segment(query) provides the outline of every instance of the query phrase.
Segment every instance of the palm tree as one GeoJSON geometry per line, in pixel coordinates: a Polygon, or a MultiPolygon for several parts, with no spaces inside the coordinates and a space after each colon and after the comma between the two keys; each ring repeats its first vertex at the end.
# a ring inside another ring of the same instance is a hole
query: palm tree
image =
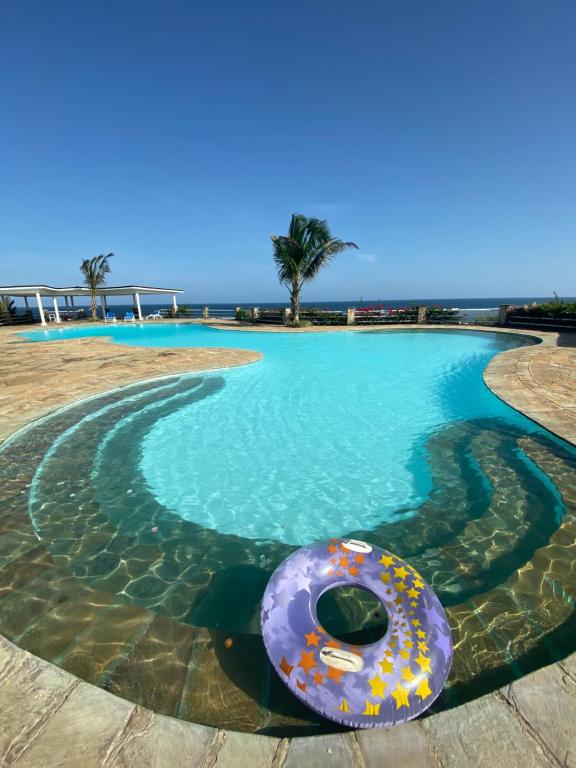
{"type": "Polygon", "coordinates": [[[326,221],[315,218],[308,218],[299,214],[292,214],[288,236],[272,236],[275,263],[277,267],[279,280],[289,288],[292,314],[292,324],[299,325],[300,295],[303,284],[312,280],[325,265],[337,254],[348,248],[359,248],[355,243],[333,238],[326,221]]]}
{"type": "Polygon", "coordinates": [[[108,261],[114,254],[109,252],[108,254],[96,256],[91,259],[84,259],[79,270],[83,273],[85,284],[90,288],[91,294],[91,314],[93,322],[97,320],[97,309],[96,292],[98,288],[105,284],[106,274],[110,273],[110,267],[108,261]]]}

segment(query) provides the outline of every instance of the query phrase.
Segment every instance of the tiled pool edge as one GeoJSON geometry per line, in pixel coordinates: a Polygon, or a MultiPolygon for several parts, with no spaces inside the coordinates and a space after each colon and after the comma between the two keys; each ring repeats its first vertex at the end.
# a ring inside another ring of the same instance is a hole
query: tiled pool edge
{"type": "MultiPolygon", "coordinates": [[[[410,759],[413,766],[482,766],[497,760],[501,766],[527,765],[544,766],[574,765],[576,748],[569,726],[576,721],[576,654],[522,678],[506,688],[487,695],[455,709],[390,729],[356,732],[327,736],[285,739],[222,731],[158,715],[88,684],[0,638],[0,766],[145,766],[199,765],[205,768],[233,766],[238,768],[259,763],[259,768],[293,768],[297,766],[338,766],[364,768],[383,766],[383,754],[392,767],[410,759]]],[[[546,426],[552,412],[560,422],[572,410],[562,404],[562,392],[554,392],[555,400],[540,392],[546,385],[542,372],[551,360],[532,355],[526,376],[526,353],[541,351],[548,355],[563,350],[554,346],[556,334],[537,334],[545,339],[542,345],[505,352],[495,358],[485,371],[485,382],[502,399],[546,426]],[[492,368],[502,359],[503,366],[492,368]]],[[[576,349],[561,367],[576,367],[576,349]]],[[[558,435],[561,424],[549,427],[558,435]]],[[[576,443],[576,437],[562,436],[576,443]]]]}

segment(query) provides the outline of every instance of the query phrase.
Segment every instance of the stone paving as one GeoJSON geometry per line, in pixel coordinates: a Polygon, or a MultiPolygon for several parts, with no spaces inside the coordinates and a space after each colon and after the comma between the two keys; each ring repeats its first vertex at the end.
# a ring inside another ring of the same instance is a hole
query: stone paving
{"type": "MultiPolygon", "coordinates": [[[[328,767],[359,768],[406,765],[445,768],[472,766],[576,766],[576,654],[533,673],[500,690],[457,708],[393,728],[303,738],[281,739],[219,730],[160,716],[92,686],[18,648],[0,637],[0,767],[58,768],[114,766],[196,766],[200,768],[258,766],[262,768],[328,767]]],[[[143,378],[177,372],[237,365],[259,359],[255,353],[232,350],[170,350],[116,347],[96,338],[34,345],[20,341],[11,330],[0,334],[0,440],[27,422],[75,399],[143,378]]],[[[557,334],[538,334],[545,340],[540,346],[508,351],[494,359],[485,372],[486,383],[502,398],[557,434],[576,443],[576,349],[557,345],[563,341],[557,334]]]]}

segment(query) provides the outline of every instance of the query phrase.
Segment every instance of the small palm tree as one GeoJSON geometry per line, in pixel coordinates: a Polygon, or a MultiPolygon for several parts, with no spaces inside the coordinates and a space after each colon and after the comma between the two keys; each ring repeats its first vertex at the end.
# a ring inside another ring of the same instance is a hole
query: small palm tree
{"type": "Polygon", "coordinates": [[[93,322],[97,320],[97,303],[96,292],[98,288],[105,284],[106,274],[110,273],[110,267],[108,261],[114,254],[109,252],[108,254],[96,256],[91,259],[84,259],[81,265],[80,270],[84,277],[85,284],[90,288],[91,294],[91,314],[93,322]]]}
{"type": "Polygon", "coordinates": [[[332,238],[327,222],[316,218],[308,218],[299,214],[292,214],[288,236],[272,236],[274,256],[280,282],[289,288],[293,325],[299,325],[300,295],[304,283],[312,280],[325,265],[337,254],[348,248],[359,248],[355,243],[332,238]]]}

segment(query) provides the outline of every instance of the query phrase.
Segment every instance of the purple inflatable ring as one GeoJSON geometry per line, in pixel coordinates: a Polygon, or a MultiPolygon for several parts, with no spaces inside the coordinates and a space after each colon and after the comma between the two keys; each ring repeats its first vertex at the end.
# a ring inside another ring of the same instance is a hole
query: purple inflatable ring
{"type": "Polygon", "coordinates": [[[364,728],[397,724],[415,718],[430,706],[441,692],[449,673],[452,656],[451,634],[445,613],[437,597],[413,567],[389,552],[360,541],[333,539],[299,549],[282,563],[273,574],[264,593],[261,618],[263,638],[269,658],[280,677],[294,694],[313,710],[330,719],[349,726],[364,728]],[[382,639],[369,645],[353,646],[334,639],[320,626],[316,612],[317,601],[327,591],[338,586],[355,586],[373,593],[385,607],[388,615],[388,630],[382,639]]]}

